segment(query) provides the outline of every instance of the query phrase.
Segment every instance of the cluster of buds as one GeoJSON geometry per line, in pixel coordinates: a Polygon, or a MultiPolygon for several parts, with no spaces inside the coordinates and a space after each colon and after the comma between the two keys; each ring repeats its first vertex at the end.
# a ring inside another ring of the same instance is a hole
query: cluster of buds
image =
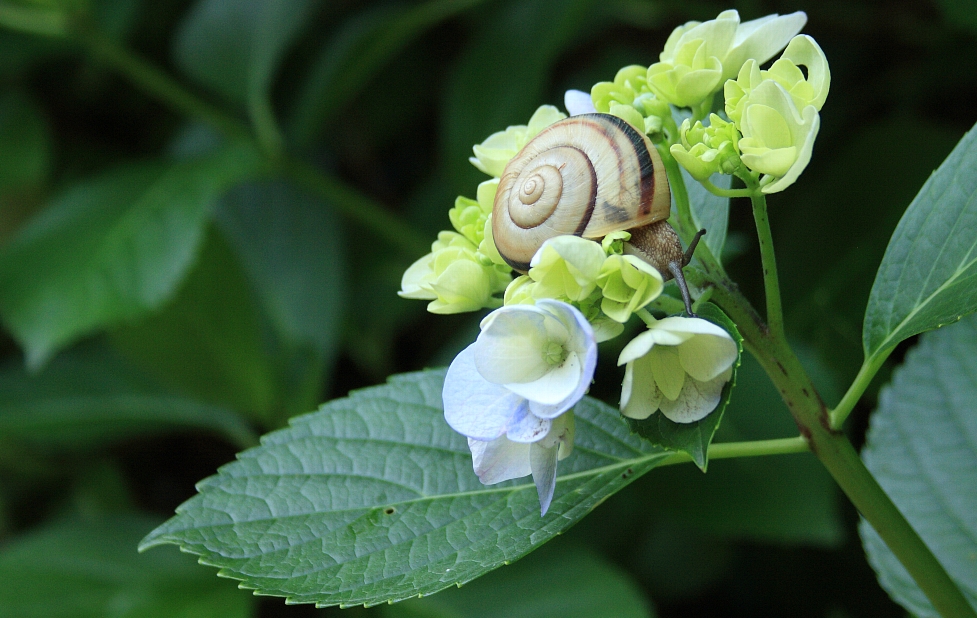
{"type": "MultiPolygon", "coordinates": [[[[486,485],[532,474],[544,515],[554,495],[557,463],[573,451],[573,407],[589,388],[597,362],[597,343],[617,337],[634,314],[648,327],[624,347],[617,364],[625,366],[620,405],[622,415],[639,421],[659,412],[670,422],[684,424],[699,422],[718,408],[739,356],[739,347],[724,327],[694,316],[654,317],[646,308],[663,292],[665,278],[653,266],[621,249],[630,236],[628,231],[611,232],[598,242],[572,235],[551,237],[534,254],[525,273],[514,277],[492,238],[492,212],[499,181],[509,161],[542,130],[567,116],[552,106],[542,106],[524,126],[511,126],[473,147],[472,165],[493,178],[479,185],[475,200],[459,197],[449,215],[454,230],[441,232],[431,251],[405,271],[400,296],[432,300],[427,309],[438,314],[494,308],[482,321],[479,338],[456,357],[447,371],[443,394],[445,417],[450,426],[468,438],[476,474],[486,485]]],[[[764,192],[780,191],[795,180],[808,162],[818,126],[818,113],[827,95],[829,74],[824,54],[810,36],[795,36],[807,19],[803,12],[740,23],[737,11],[727,11],[707,23],[690,22],[672,32],[658,62],[649,67],[629,66],[618,72],[613,82],[598,83],[591,92],[569,91],[564,100],[570,115],[592,112],[610,113],[669,147],[667,151],[699,181],[714,173],[751,174],[764,192]],[[726,119],[710,113],[715,93],[724,91],[726,119]],[[676,127],[672,107],[692,108],[692,118],[676,127]],[[766,71],[758,67],[783,48],[783,55],[766,71]]]]}

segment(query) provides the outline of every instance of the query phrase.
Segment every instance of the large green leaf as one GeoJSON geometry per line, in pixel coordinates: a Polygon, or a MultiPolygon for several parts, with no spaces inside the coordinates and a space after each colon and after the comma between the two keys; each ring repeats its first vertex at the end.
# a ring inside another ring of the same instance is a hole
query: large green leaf
{"type": "Polygon", "coordinates": [[[159,520],[138,516],[118,516],[90,521],[75,519],[56,523],[10,540],[0,550],[0,616],[14,618],[246,618],[252,614],[253,597],[236,589],[232,583],[209,577],[196,566],[192,558],[171,550],[150,555],[139,555],[133,549],[141,535],[159,520]]]}
{"type": "Polygon", "coordinates": [[[345,296],[346,265],[342,230],[335,212],[321,202],[285,183],[269,182],[245,184],[231,191],[221,202],[216,215],[219,226],[234,248],[279,334],[290,342],[313,345],[322,354],[331,354],[337,341],[345,296]]]}
{"type": "Polygon", "coordinates": [[[86,334],[157,308],[171,296],[195,257],[214,201],[229,185],[254,172],[258,163],[250,151],[230,148],[206,157],[168,165],[127,166],[72,188],[39,215],[0,251],[0,316],[10,331],[26,350],[28,365],[38,367],[63,346],[86,334]]]}
{"type": "Polygon", "coordinates": [[[141,549],[172,542],[260,593],[289,597],[289,602],[334,605],[375,604],[429,594],[468,581],[520,557],[571,526],[602,501],[654,466],[668,454],[630,435],[616,410],[587,398],[576,406],[576,445],[573,455],[561,462],[555,496],[546,517],[540,517],[536,488],[529,477],[484,487],[474,474],[466,439],[448,428],[441,411],[442,370],[395,376],[388,385],[362,390],[323,406],[318,412],[293,419],[291,427],[265,436],[260,447],[245,452],[216,475],[197,484],[200,494],[178,508],[177,515],[144,539],[141,549]]]}
{"type": "MultiPolygon", "coordinates": [[[[971,316],[954,325],[922,336],[918,346],[907,354],[905,364],[894,372],[892,383],[881,391],[879,408],[872,417],[866,445],[862,455],[866,465],[965,594],[973,607],[977,609],[977,444],[977,317],[971,316]]],[[[860,529],[866,551],[882,585],[893,598],[917,616],[929,618],[939,615],[910,576],[872,528],[863,522],[860,529]]]]}
{"type": "MultiPolygon", "coordinates": [[[[707,231],[702,240],[717,259],[721,258],[727,235],[730,199],[712,194],[682,168],[682,173],[688,193],[693,220],[696,226],[707,231]]],[[[709,179],[714,185],[722,189],[728,189],[731,185],[732,177],[727,175],[719,174],[714,174],[709,179]]]]}
{"type": "Polygon", "coordinates": [[[955,321],[977,309],[977,176],[977,131],[972,129],[961,140],[943,164],[928,180],[908,208],[894,233],[878,271],[867,306],[863,330],[863,346],[866,359],[885,352],[908,337],[955,321]]]}
{"type": "Polygon", "coordinates": [[[126,355],[164,383],[211,403],[254,415],[270,426],[278,421],[278,370],[268,349],[260,308],[238,260],[221,235],[213,229],[204,244],[197,265],[188,275],[172,301],[159,311],[128,323],[112,331],[112,340],[126,355]]]}
{"type": "Polygon", "coordinates": [[[434,26],[482,2],[482,0],[429,0],[418,5],[386,4],[366,9],[355,15],[342,25],[334,35],[323,41],[323,46],[310,70],[292,116],[291,133],[300,144],[310,144],[334,118],[335,114],[358,94],[376,73],[415,39],[434,26]]]}
{"type": "Polygon", "coordinates": [[[96,447],[119,439],[189,428],[216,432],[234,444],[244,447],[257,442],[245,419],[232,411],[168,392],[135,371],[106,350],[96,348],[70,351],[58,356],[38,374],[29,374],[19,362],[0,370],[0,434],[6,439],[50,450],[96,447]]]}
{"type": "Polygon", "coordinates": [[[50,171],[51,147],[49,129],[36,104],[25,96],[18,93],[5,93],[0,99],[0,194],[35,187],[46,182],[50,171]]]}
{"type": "Polygon", "coordinates": [[[303,26],[307,25],[319,4],[310,0],[199,0],[189,12],[175,36],[173,52],[176,63],[190,76],[238,103],[245,103],[262,137],[275,138],[261,133],[275,122],[271,111],[270,90],[276,70],[283,56],[303,26]]]}
{"type": "MultiPolygon", "coordinates": [[[[711,462],[707,475],[689,466],[668,466],[644,479],[649,512],[657,512],[682,525],[725,538],[746,539],[779,544],[836,547],[844,541],[845,530],[837,498],[837,486],[820,463],[810,452],[771,458],[738,458],[711,462]]],[[[722,425],[717,433],[717,441],[725,442],[782,438],[797,434],[797,428],[779,393],[752,355],[744,355],[736,380],[736,390],[725,412],[722,425]]]]}
{"type": "Polygon", "coordinates": [[[386,607],[381,614],[388,618],[551,618],[592,618],[601,614],[618,618],[650,618],[653,614],[640,590],[626,574],[588,550],[554,541],[512,565],[508,565],[456,590],[446,590],[436,595],[407,601],[386,607]]]}

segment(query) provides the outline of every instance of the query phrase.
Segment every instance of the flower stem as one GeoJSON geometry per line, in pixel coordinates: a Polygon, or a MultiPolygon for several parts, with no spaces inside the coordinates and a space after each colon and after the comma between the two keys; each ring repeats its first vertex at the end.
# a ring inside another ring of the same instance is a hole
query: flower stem
{"type": "Polygon", "coordinates": [[[780,340],[784,339],[784,332],[783,315],[779,285],[779,280],[773,242],[767,211],[765,195],[757,190],[753,190],[751,196],[760,249],[766,301],[766,319],[768,327],[773,337],[780,340]]]}
{"type": "Polygon", "coordinates": [[[730,198],[745,197],[752,197],[754,192],[749,189],[723,189],[714,185],[710,180],[707,179],[699,181],[710,193],[718,196],[730,198]]]}
{"type": "MultiPolygon", "coordinates": [[[[832,426],[827,410],[816,389],[782,334],[777,334],[763,323],[759,316],[734,285],[727,281],[715,281],[713,298],[735,322],[744,338],[744,344],[759,361],[777,388],[811,450],[820,460],[862,516],[878,533],[944,618],[977,618],[975,613],[940,563],[866,468],[845,435],[832,426]]],[[[849,403],[854,400],[874,374],[873,364],[883,362],[876,358],[863,370],[846,397],[849,403]]]]}
{"type": "MultiPolygon", "coordinates": [[[[801,436],[797,437],[765,440],[724,443],[715,443],[709,446],[709,460],[732,458],[762,456],[809,452],[810,448],[807,440],[801,436]]],[[[690,455],[684,452],[679,452],[662,461],[659,465],[670,465],[694,461],[690,455]]]]}
{"type": "Polygon", "coordinates": [[[842,399],[834,409],[829,412],[830,426],[834,429],[840,429],[867,388],[891,352],[891,349],[864,360],[855,379],[842,399]]]}
{"type": "Polygon", "coordinates": [[[229,138],[248,141],[284,174],[333,207],[349,220],[365,228],[394,248],[409,256],[416,256],[429,252],[430,242],[422,237],[408,224],[379,204],[349,185],[296,157],[283,152],[280,147],[277,129],[268,117],[270,110],[255,110],[265,121],[262,125],[262,139],[258,139],[243,121],[191,93],[180,83],[154,65],[144,60],[90,24],[75,24],[71,34],[91,56],[128,78],[134,85],[183,114],[208,124],[229,138]]]}
{"type": "MultiPolygon", "coordinates": [[[[678,214],[677,221],[679,235],[687,244],[699,230],[693,216],[687,189],[681,169],[678,163],[667,149],[658,148],[666,171],[670,188],[678,214]]],[[[697,246],[696,257],[703,268],[707,273],[714,273],[718,276],[726,277],[720,263],[712,253],[707,243],[702,242],[697,246]]]]}

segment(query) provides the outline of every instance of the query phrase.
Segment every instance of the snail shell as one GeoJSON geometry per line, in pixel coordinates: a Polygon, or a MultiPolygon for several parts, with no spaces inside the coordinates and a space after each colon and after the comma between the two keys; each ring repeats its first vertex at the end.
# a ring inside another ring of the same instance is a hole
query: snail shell
{"type": "Polygon", "coordinates": [[[493,236],[501,257],[515,269],[526,273],[533,256],[546,239],[561,235],[575,235],[598,240],[612,231],[625,230],[667,219],[670,212],[670,196],[666,174],[659,155],[647,137],[620,118],[607,114],[583,114],[554,123],[539,133],[508,163],[501,177],[493,208],[493,236]]]}

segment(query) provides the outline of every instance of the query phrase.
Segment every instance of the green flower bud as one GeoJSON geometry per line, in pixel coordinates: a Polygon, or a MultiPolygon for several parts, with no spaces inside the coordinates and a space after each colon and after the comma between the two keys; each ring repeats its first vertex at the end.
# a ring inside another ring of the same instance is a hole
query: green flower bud
{"type": "Polygon", "coordinates": [[[700,121],[691,126],[689,118],[684,121],[680,130],[681,144],[675,144],[670,147],[671,154],[696,180],[703,181],[716,172],[731,174],[741,165],[737,144],[741,136],[734,125],[723,120],[715,114],[710,114],[710,126],[704,126],[700,121]]]}
{"type": "Polygon", "coordinates": [[[606,255],[624,255],[624,243],[631,239],[631,235],[629,231],[622,230],[612,232],[606,235],[601,241],[601,245],[606,255]]]}
{"type": "Polygon", "coordinates": [[[592,87],[591,94],[594,105],[598,112],[609,113],[613,104],[632,105],[638,97],[644,93],[648,93],[646,82],[646,74],[647,70],[644,66],[632,65],[618,70],[613,82],[601,82],[592,87]]]}
{"type": "Polygon", "coordinates": [[[501,176],[508,161],[519,152],[526,143],[534,137],[543,129],[553,123],[567,117],[554,106],[540,106],[530,120],[528,126],[524,125],[510,126],[504,131],[494,133],[481,143],[473,147],[474,157],[470,157],[469,161],[481,171],[497,178],[501,176]]]}
{"type": "Polygon", "coordinates": [[[497,266],[484,264],[476,253],[474,245],[462,235],[451,232],[440,232],[438,240],[432,246],[432,252],[419,259],[406,270],[402,279],[402,290],[397,294],[404,298],[432,300],[428,307],[429,312],[443,314],[473,311],[486,307],[497,307],[502,303],[492,296],[503,291],[511,278],[509,271],[497,266]]]}
{"type": "Polygon", "coordinates": [[[454,208],[449,211],[449,219],[455,229],[474,244],[480,246],[484,237],[485,224],[492,211],[495,195],[498,185],[498,179],[493,179],[479,184],[476,201],[460,196],[456,199],[454,208]]]}
{"type": "Polygon", "coordinates": [[[606,256],[599,243],[575,236],[558,236],[545,241],[531,261],[529,275],[537,284],[532,292],[536,298],[549,298],[574,301],[584,300],[596,289],[598,277],[604,260],[606,256]]]}
{"type": "Polygon", "coordinates": [[[507,306],[519,304],[535,304],[535,298],[533,294],[533,289],[536,284],[528,275],[522,275],[512,280],[506,288],[504,293],[503,304],[507,306]]]}
{"type": "Polygon", "coordinates": [[[773,80],[765,80],[751,92],[739,125],[744,138],[739,141],[742,161],[752,171],[767,175],[760,180],[764,194],[782,191],[794,182],[809,162],[820,122],[818,112],[813,105],[806,106],[799,114],[792,99],[783,87],[773,80]]]}
{"type": "Polygon", "coordinates": [[[663,279],[658,271],[643,261],[633,256],[611,255],[603,263],[597,282],[603,293],[601,308],[602,312],[615,321],[622,323],[627,322],[633,312],[643,307],[660,295],[663,288],[663,279]]]}
{"type": "Polygon", "coordinates": [[[492,234],[492,216],[490,213],[485,221],[483,233],[483,237],[478,247],[478,253],[494,265],[507,269],[512,269],[502,257],[495,244],[492,234]]]}

